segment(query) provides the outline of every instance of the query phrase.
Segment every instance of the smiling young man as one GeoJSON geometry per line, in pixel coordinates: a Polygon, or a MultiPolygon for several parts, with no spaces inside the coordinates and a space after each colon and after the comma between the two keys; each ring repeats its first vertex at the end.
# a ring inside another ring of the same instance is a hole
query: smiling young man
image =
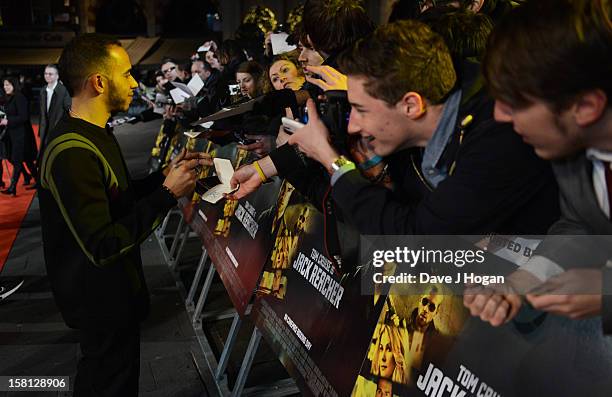
{"type": "Polygon", "coordinates": [[[497,121],[511,123],[523,140],[533,146],[539,157],[551,160],[560,189],[561,219],[553,225],[529,262],[511,278],[505,294],[479,294],[466,296],[465,303],[473,314],[494,325],[501,325],[514,317],[521,305],[519,296],[545,280],[527,299],[537,309],[573,318],[582,318],[602,315],[604,333],[612,334],[612,272],[607,262],[612,258],[610,210],[612,203],[612,92],[612,43],[611,2],[603,0],[537,0],[518,7],[498,26],[491,39],[485,61],[485,75],[496,101],[495,116],[497,121]]]}
{"type": "Polygon", "coordinates": [[[137,84],[131,74],[131,64],[127,53],[117,41],[93,34],[86,34],[73,39],[65,48],[60,59],[60,70],[67,87],[74,95],[70,113],[51,131],[41,166],[41,187],[39,194],[44,251],[47,272],[56,302],[67,325],[79,329],[82,356],[79,362],[74,391],[74,396],[138,396],[139,354],[139,324],[148,314],[149,301],[140,254],[140,243],[149,236],[178,198],[193,191],[197,165],[213,164],[208,155],[196,153],[183,156],[164,172],[155,173],[143,180],[131,180],[119,146],[112,132],[105,127],[112,113],[127,111],[137,84]]]}
{"type": "MultiPolygon", "coordinates": [[[[348,128],[348,133],[368,139],[372,152],[386,159],[388,165],[384,172],[388,172],[394,184],[393,191],[372,183],[361,175],[353,163],[342,157],[330,143],[328,130],[318,116],[313,104],[309,102],[309,124],[290,136],[289,143],[297,145],[304,154],[320,163],[331,177],[305,186],[306,175],[294,171],[300,167],[277,155],[258,161],[266,177],[278,172],[302,191],[317,183],[324,191],[331,184],[331,196],[345,219],[349,220],[362,234],[437,234],[506,232],[511,233],[543,233],[558,216],[558,207],[550,204],[556,197],[556,188],[550,167],[533,153],[512,130],[511,126],[497,123],[493,120],[493,102],[484,92],[480,83],[477,64],[466,64],[464,78],[458,83],[449,52],[442,39],[423,24],[413,21],[403,21],[379,27],[374,34],[360,41],[339,59],[339,66],[348,76],[348,98],[352,106],[348,128]]],[[[244,194],[260,183],[250,166],[234,173],[235,181],[242,183],[239,194],[244,194]]]]}

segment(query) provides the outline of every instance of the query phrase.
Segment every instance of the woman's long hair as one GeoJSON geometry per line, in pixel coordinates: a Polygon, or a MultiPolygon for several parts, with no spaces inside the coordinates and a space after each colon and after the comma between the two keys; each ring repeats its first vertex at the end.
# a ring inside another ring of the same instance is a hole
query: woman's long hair
{"type": "Polygon", "coordinates": [[[371,363],[371,374],[377,376],[383,376],[380,374],[379,361],[379,355],[385,353],[380,353],[379,345],[380,345],[382,336],[387,333],[390,341],[392,354],[395,362],[395,365],[391,381],[401,384],[407,384],[408,378],[407,366],[405,358],[406,350],[404,340],[405,336],[400,331],[397,327],[383,323],[378,323],[375,331],[376,341],[376,348],[371,363]]]}
{"type": "MultiPolygon", "coordinates": [[[[10,95],[14,95],[21,92],[21,86],[17,77],[11,76],[7,76],[2,79],[3,85],[5,81],[8,81],[13,87],[13,93],[10,95]]],[[[5,93],[4,91],[4,95],[8,95],[5,93]]]]}

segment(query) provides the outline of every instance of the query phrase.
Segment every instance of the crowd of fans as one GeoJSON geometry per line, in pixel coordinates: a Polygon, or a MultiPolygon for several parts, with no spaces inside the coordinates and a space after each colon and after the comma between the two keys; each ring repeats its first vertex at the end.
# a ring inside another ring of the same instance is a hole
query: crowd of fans
{"type": "MultiPolygon", "coordinates": [[[[547,234],[567,234],[567,218],[585,223],[573,234],[606,234],[611,231],[608,217],[602,230],[576,212],[581,208],[570,201],[580,198],[573,185],[567,188],[559,167],[577,156],[586,156],[586,170],[597,169],[591,193],[601,206],[592,209],[609,215],[608,172],[610,121],[610,4],[602,0],[513,2],[505,0],[399,1],[394,4],[388,24],[375,28],[360,2],[309,0],[301,10],[301,19],[288,33],[287,43],[297,45],[297,49],[276,55],[271,47],[272,29],[259,36],[261,42],[228,40],[222,43],[206,42],[194,56],[191,71],[201,73],[205,88],[183,105],[166,104],[163,127],[154,154],[161,158],[160,168],[173,156],[163,148],[180,130],[191,129],[194,121],[228,107],[255,100],[251,112],[206,126],[206,131],[245,132],[240,148],[257,152],[261,159],[236,171],[232,182],[241,186],[234,198],[240,198],[257,189],[265,179],[278,175],[288,180],[329,216],[352,226],[362,234],[547,234]],[[304,122],[305,126],[290,134],[282,125],[281,116],[304,122]]],[[[475,289],[464,300],[474,315],[498,325],[510,320],[521,305],[519,290],[525,293],[543,285],[556,293],[557,299],[541,301],[541,296],[527,295],[532,305],[572,317],[602,313],[602,294],[563,294],[550,285],[559,277],[594,277],[596,286],[611,282],[606,269],[587,274],[569,269],[581,264],[541,264],[543,249],[501,289],[475,289]]],[[[157,88],[162,93],[168,81],[185,81],[179,62],[167,60],[160,69],[157,88]]],[[[604,327],[611,332],[610,311],[604,308],[604,327]]],[[[544,241],[543,248],[551,245],[552,237],[544,241]]],[[[243,25],[236,36],[251,27],[243,25]]],[[[563,171],[579,174],[578,168],[563,171]]]]}

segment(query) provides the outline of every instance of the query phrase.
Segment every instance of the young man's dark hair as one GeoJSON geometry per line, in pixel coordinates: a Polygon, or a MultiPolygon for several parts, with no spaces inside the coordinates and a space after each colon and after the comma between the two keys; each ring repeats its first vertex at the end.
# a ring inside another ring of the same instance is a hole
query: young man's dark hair
{"type": "Polygon", "coordinates": [[[430,8],[437,7],[450,7],[489,16],[494,24],[501,20],[513,7],[513,3],[522,2],[525,0],[417,0],[413,6],[417,8],[416,15],[407,17],[417,18],[420,13],[430,8]]]}
{"type": "MultiPolygon", "coordinates": [[[[296,25],[292,34],[290,34],[290,37],[292,37],[295,45],[297,45],[299,41],[302,45],[306,46],[310,46],[310,43],[308,43],[308,36],[305,30],[304,29],[303,21],[299,21],[296,25]]],[[[289,42],[289,37],[287,40],[288,44],[289,42]]]]}
{"type": "Polygon", "coordinates": [[[506,14],[511,11],[513,7],[513,3],[521,3],[527,0],[485,0],[482,6],[479,11],[479,13],[484,14],[490,17],[494,24],[496,24],[503,19],[506,14]]]}
{"type": "Polygon", "coordinates": [[[400,20],[411,19],[416,19],[421,11],[421,2],[413,0],[398,0],[393,4],[390,15],[388,19],[388,23],[392,23],[400,20]]]}
{"type": "Polygon", "coordinates": [[[377,29],[374,34],[366,39],[358,41],[353,48],[342,54],[339,59],[340,68],[345,74],[352,75],[367,76],[366,89],[369,95],[383,100],[393,107],[407,92],[414,91],[420,93],[433,104],[441,103],[456,83],[456,74],[445,43],[442,38],[422,23],[408,20],[386,25],[377,29]],[[398,46],[395,41],[391,41],[388,37],[397,37],[399,41],[411,44],[403,47],[398,46]]]}
{"type": "Polygon", "coordinates": [[[313,46],[318,52],[322,52],[328,55],[335,53],[345,48],[354,43],[355,38],[362,37],[370,33],[374,27],[372,22],[367,15],[361,1],[349,0],[307,0],[304,6],[303,20],[303,29],[308,35],[313,46]]]}
{"type": "Polygon", "coordinates": [[[79,92],[86,78],[92,73],[97,70],[106,70],[111,59],[108,47],[117,46],[121,47],[121,43],[117,40],[109,36],[89,34],[76,37],[64,49],[59,61],[59,71],[62,77],[62,80],[72,97],[79,92]],[[102,47],[107,51],[99,51],[102,47]]]}
{"type": "Polygon", "coordinates": [[[514,107],[519,108],[529,105],[532,98],[544,100],[557,112],[564,110],[580,92],[600,87],[605,92],[608,98],[612,98],[612,49],[609,38],[612,33],[608,5],[607,16],[602,8],[606,2],[589,0],[539,0],[529,2],[511,12],[511,18],[502,21],[491,36],[485,59],[484,73],[493,96],[514,107]],[[548,9],[546,23],[540,23],[540,9],[548,9]],[[562,2],[564,6],[556,6],[562,2]]]}
{"type": "Polygon", "coordinates": [[[460,65],[462,61],[468,58],[473,58],[479,60],[484,54],[488,38],[493,29],[493,23],[489,17],[485,14],[479,13],[475,13],[449,6],[442,6],[428,9],[419,16],[418,20],[426,24],[435,32],[441,35],[447,45],[455,63],[456,67],[460,65]]]}

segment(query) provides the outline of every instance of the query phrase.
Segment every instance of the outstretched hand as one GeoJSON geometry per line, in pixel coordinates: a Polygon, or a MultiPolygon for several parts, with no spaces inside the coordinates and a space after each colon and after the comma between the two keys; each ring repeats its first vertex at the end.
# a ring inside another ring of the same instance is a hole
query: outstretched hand
{"type": "Polygon", "coordinates": [[[247,164],[237,169],[234,173],[230,181],[230,186],[233,188],[240,187],[237,191],[227,196],[228,198],[238,200],[250,194],[258,189],[263,182],[252,164],[247,164]]]}
{"type": "Polygon", "coordinates": [[[324,91],[339,90],[347,91],[347,76],[341,73],[332,67],[330,66],[308,66],[304,68],[307,70],[306,80],[312,84],[316,85],[324,91]],[[312,77],[312,74],[320,76],[320,78],[312,77]]]}
{"type": "Polygon", "coordinates": [[[572,319],[580,319],[600,315],[602,304],[602,269],[571,269],[551,278],[527,295],[527,299],[532,305],[536,309],[571,318],[572,319]]]}

